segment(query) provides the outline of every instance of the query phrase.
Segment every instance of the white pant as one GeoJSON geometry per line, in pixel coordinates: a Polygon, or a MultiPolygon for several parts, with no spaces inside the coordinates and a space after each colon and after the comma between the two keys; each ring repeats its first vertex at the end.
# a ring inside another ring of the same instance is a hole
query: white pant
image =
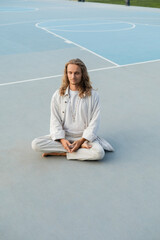
{"type": "MultiPolygon", "coordinates": [[[[104,150],[100,144],[99,145],[98,141],[89,142],[89,143],[92,147],[90,149],[80,148],[75,152],[71,153],[68,153],[66,149],[64,149],[63,145],[58,141],[53,141],[49,134],[44,136],[40,137],[33,140],[32,143],[32,149],[39,152],[51,153],[52,152],[62,152],[60,153],[66,152],[67,159],[84,160],[99,160],[103,158],[105,154],[104,150]]],[[[71,142],[78,140],[77,138],[69,137],[65,138],[71,142]]]]}

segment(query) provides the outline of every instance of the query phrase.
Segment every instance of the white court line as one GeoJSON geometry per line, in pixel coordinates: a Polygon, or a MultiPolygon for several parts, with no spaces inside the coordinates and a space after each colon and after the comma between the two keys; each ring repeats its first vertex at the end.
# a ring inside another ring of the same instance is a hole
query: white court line
{"type": "Polygon", "coordinates": [[[160,27],[160,23],[159,25],[157,24],[150,24],[146,23],[148,24],[142,23],[134,23],[137,25],[147,26],[156,27],[160,27]]]}
{"type": "Polygon", "coordinates": [[[137,26],[133,23],[129,22],[115,21],[117,22],[109,22],[95,23],[85,24],[81,24],[65,25],[59,25],[47,28],[49,30],[61,31],[66,32],[106,32],[123,31],[130,30],[135,28],[137,26]],[[118,24],[121,23],[131,25],[131,27],[124,28],[112,29],[104,30],[106,29],[98,30],[73,30],[65,29],[61,29],[59,28],[65,27],[86,26],[90,26],[105,25],[109,25],[118,24]]]}
{"type": "Polygon", "coordinates": [[[72,41],[70,41],[70,40],[63,37],[50,31],[44,27],[40,27],[39,24],[41,23],[37,23],[35,26],[38,28],[43,30],[63,40],[67,43],[72,44],[80,48],[93,54],[93,55],[97,56],[102,59],[111,63],[116,66],[120,66],[119,65],[112,61],[92,51],[72,41]]]}
{"type": "MultiPolygon", "coordinates": [[[[160,61],[160,59],[148,61],[136,63],[123,65],[119,65],[95,53],[88,49],[83,47],[78,44],[75,43],[56,34],[49,31],[45,28],[40,27],[37,25],[41,23],[37,23],[36,26],[36,27],[48,32],[49,33],[64,40],[67,43],[71,43],[81,48],[82,49],[87,51],[107,61],[108,61],[115,65],[113,66],[104,68],[100,68],[96,69],[88,70],[88,72],[102,71],[103,70],[121,68],[134,65],[137,65],[149,63],[156,62],[160,61]]],[[[17,84],[30,82],[43,80],[45,79],[49,79],[58,77],[62,77],[62,75],[60,74],[51,76],[37,78],[31,79],[18,81],[5,83],[1,83],[0,86],[4,86],[17,84]]],[[[0,24],[0,26],[3,26],[17,24],[30,23],[34,23],[37,21],[28,21],[24,22],[19,22],[4,24],[0,24]]],[[[63,20],[61,21],[68,20],[74,20],[72,19],[51,19],[46,21],[52,21],[63,20]]],[[[111,18],[110,18],[106,20],[116,20],[111,18]]],[[[100,19],[102,18],[97,18],[100,19]]]]}
{"type": "Polygon", "coordinates": [[[24,24],[31,23],[35,23],[38,21],[34,20],[36,21],[30,21],[18,22],[8,23],[0,24],[0,27],[14,25],[24,24]]]}
{"type": "Polygon", "coordinates": [[[0,84],[0,86],[4,86],[18,84],[30,82],[42,80],[54,78],[60,77],[63,75],[58,74],[60,75],[55,75],[51,76],[43,77],[31,79],[18,81],[5,83],[0,84]]]}
{"type": "MultiPolygon", "coordinates": [[[[0,84],[0,87],[5,86],[18,84],[31,82],[43,80],[48,79],[54,78],[58,78],[63,76],[62,74],[58,74],[58,75],[49,76],[36,78],[32,79],[22,80],[13,82],[3,83],[0,84]]],[[[130,66],[145,64],[149,63],[160,62],[160,59],[156,59],[158,60],[153,60],[144,62],[136,63],[132,64],[122,65],[107,67],[100,68],[88,70],[88,72],[94,72],[106,70],[113,69],[122,68],[130,66]]]]}
{"type": "MultiPolygon", "coordinates": [[[[150,20],[159,20],[160,18],[145,18],[131,17],[120,17],[118,18],[97,18],[91,19],[93,18],[87,19],[89,18],[85,18],[82,20],[104,20],[102,21],[111,20],[111,21],[120,20],[128,19],[130,20],[131,18],[134,19],[138,19],[143,20],[141,19],[147,20],[145,19],[150,20]]],[[[27,21],[19,22],[15,22],[0,24],[0,28],[2,26],[15,25],[27,23],[37,23],[38,20],[33,20],[35,21],[27,21]]],[[[43,22],[56,21],[54,22],[59,21],[73,20],[73,18],[65,18],[63,19],[43,19],[43,22]]],[[[83,19],[79,18],[75,18],[74,20],[80,20],[80,21],[83,19]]],[[[142,23],[137,22],[137,23],[136,22],[134,24],[140,24],[142,23]]],[[[154,26],[158,26],[160,25],[156,25],[154,26]]],[[[143,23],[141,24],[143,25],[143,23]]],[[[42,22],[42,19],[41,20],[42,22]]]]}
{"type": "MultiPolygon", "coordinates": [[[[85,24],[87,23],[83,24],[79,24],[65,25],[67,24],[63,25],[59,25],[53,27],[64,27],[73,26],[71,27],[76,26],[96,26],[94,25],[98,26],[96,25],[109,24],[116,24],[117,22],[118,21],[114,22],[107,22],[95,23],[97,22],[93,23],[89,23],[85,24]]],[[[47,29],[52,30],[50,28],[47,29]]]]}

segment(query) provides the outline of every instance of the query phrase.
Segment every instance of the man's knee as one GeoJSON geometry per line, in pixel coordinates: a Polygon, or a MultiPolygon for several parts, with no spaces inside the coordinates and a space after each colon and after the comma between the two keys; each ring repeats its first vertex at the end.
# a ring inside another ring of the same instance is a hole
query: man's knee
{"type": "Polygon", "coordinates": [[[38,143],[38,139],[37,138],[33,140],[31,144],[33,150],[38,152],[41,151],[40,146],[38,143]]]}
{"type": "Polygon", "coordinates": [[[98,148],[100,149],[97,149],[95,156],[96,159],[99,160],[103,159],[105,154],[104,149],[102,148],[98,148]]]}
{"type": "Polygon", "coordinates": [[[101,147],[98,143],[96,143],[92,146],[91,150],[92,148],[94,160],[99,160],[103,159],[103,158],[105,154],[105,152],[103,148],[102,149],[102,145],[101,147]]]}

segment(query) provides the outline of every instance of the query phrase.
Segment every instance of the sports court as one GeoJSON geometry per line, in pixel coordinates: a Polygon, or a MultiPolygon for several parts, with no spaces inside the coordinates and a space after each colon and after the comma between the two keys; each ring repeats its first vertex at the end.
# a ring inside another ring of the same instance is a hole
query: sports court
{"type": "Polygon", "coordinates": [[[159,205],[160,193],[159,183],[160,179],[160,113],[159,109],[160,103],[159,90],[160,82],[160,9],[92,3],[62,0],[9,0],[1,0],[0,5],[0,123],[1,138],[0,143],[1,148],[0,161],[0,240],[7,240],[118,240],[159,240],[160,232],[159,226],[160,218],[160,209],[159,205]],[[113,153],[107,153],[102,161],[69,161],[64,157],[53,157],[43,158],[31,149],[31,141],[36,137],[49,133],[50,103],[52,95],[60,85],[65,63],[72,58],[80,58],[87,65],[93,86],[99,93],[101,101],[101,122],[99,134],[111,143],[115,150],[113,153]]]}

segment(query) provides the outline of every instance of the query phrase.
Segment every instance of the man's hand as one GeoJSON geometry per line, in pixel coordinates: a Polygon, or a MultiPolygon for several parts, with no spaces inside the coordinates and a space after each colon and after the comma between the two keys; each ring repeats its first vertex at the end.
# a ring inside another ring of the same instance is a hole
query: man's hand
{"type": "Polygon", "coordinates": [[[72,144],[71,153],[76,151],[80,148],[82,147],[83,148],[87,148],[88,149],[92,147],[84,142],[87,140],[84,138],[82,138],[78,140],[73,142],[72,144]]]}
{"type": "Polygon", "coordinates": [[[81,148],[84,148],[89,149],[93,147],[88,143],[90,142],[86,141],[81,145],[81,148]]]}
{"type": "Polygon", "coordinates": [[[64,139],[60,139],[60,141],[63,146],[67,151],[67,152],[71,153],[76,151],[80,148],[84,148],[88,149],[92,147],[93,146],[89,145],[85,138],[81,138],[81,139],[75,141],[71,144],[68,140],[64,139]]]}
{"type": "Polygon", "coordinates": [[[60,139],[60,141],[64,148],[70,153],[71,153],[72,144],[67,140],[65,139],[60,139]]]}

